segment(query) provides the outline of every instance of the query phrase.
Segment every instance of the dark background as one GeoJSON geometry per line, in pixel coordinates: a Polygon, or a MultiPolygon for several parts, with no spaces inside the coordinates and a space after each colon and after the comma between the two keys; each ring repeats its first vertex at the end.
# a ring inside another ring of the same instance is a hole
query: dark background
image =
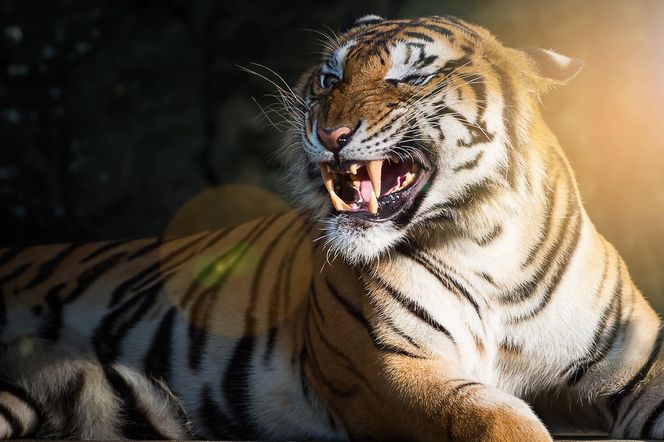
{"type": "Polygon", "coordinates": [[[545,100],[545,115],[569,155],[592,219],[624,256],[638,284],[662,312],[664,308],[664,59],[664,0],[627,0],[534,2],[530,0],[460,1],[291,1],[134,0],[64,1],[0,0],[0,246],[149,236],[215,227],[238,222],[280,207],[280,163],[272,158],[281,144],[281,133],[255,117],[261,112],[252,97],[265,106],[274,88],[268,83],[237,68],[255,62],[272,68],[291,83],[319,55],[318,34],[305,29],[335,29],[357,13],[373,12],[389,17],[410,17],[428,14],[452,14],[487,27],[508,45],[552,48],[587,61],[586,69],[571,84],[551,93],[545,100]]]}

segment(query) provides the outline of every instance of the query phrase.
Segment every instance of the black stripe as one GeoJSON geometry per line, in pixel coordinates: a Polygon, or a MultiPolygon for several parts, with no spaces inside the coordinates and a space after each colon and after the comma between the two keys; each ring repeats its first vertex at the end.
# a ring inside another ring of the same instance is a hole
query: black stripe
{"type": "MultiPolygon", "coordinates": [[[[490,143],[494,141],[495,137],[495,133],[490,132],[484,122],[478,121],[474,123],[469,121],[465,116],[454,110],[448,107],[442,107],[435,116],[438,117],[438,125],[440,125],[440,120],[445,116],[449,116],[461,123],[468,132],[471,140],[467,141],[460,139],[456,142],[458,147],[473,147],[478,144],[490,143]]],[[[442,130],[440,126],[438,130],[442,130]]]]}
{"type": "Polygon", "coordinates": [[[428,30],[429,30],[438,34],[444,37],[454,37],[454,35],[452,31],[444,27],[438,25],[432,24],[427,24],[423,23],[418,26],[428,30]]]}
{"type": "Polygon", "coordinates": [[[223,229],[213,234],[213,235],[209,240],[202,248],[202,250],[205,250],[221,241],[231,233],[235,231],[242,224],[229,228],[223,229]]]}
{"type": "Polygon", "coordinates": [[[485,235],[480,238],[475,240],[475,241],[479,246],[484,247],[496,240],[503,232],[503,228],[502,224],[496,224],[492,230],[485,235]]]}
{"type": "Polygon", "coordinates": [[[649,373],[658,357],[664,338],[664,327],[661,321],[660,322],[657,333],[650,354],[638,372],[624,385],[619,392],[609,397],[610,402],[614,411],[617,411],[617,407],[624,398],[635,390],[640,383],[644,380],[649,373]]]}
{"type": "Polygon", "coordinates": [[[310,301],[313,301],[314,308],[316,311],[320,316],[323,321],[325,321],[325,316],[319,302],[318,295],[315,286],[315,279],[316,278],[312,277],[310,285],[310,298],[309,296],[310,301]]]}
{"type": "MultiPolygon", "coordinates": [[[[372,134],[370,134],[359,142],[361,144],[365,144],[375,139],[379,136],[383,135],[384,130],[388,129],[403,116],[401,115],[396,115],[390,119],[387,123],[381,126],[380,130],[372,134]]],[[[365,129],[365,134],[371,129],[383,121],[379,119],[370,125],[365,129]]],[[[395,110],[391,108],[386,112],[386,116],[393,112],[395,110]]],[[[392,138],[388,135],[380,141],[384,142],[389,138],[392,138]]],[[[379,140],[376,144],[380,144],[379,140]]]]}
{"type": "Polygon", "coordinates": [[[497,285],[493,277],[489,274],[485,272],[475,272],[477,273],[475,274],[484,280],[491,285],[495,287],[497,286],[497,285]]]}
{"type": "MultiPolygon", "coordinates": [[[[437,56],[433,55],[428,55],[430,56],[423,57],[416,63],[414,67],[418,69],[421,69],[426,67],[434,63],[438,58],[437,56]]],[[[415,75],[416,78],[421,76],[419,75],[415,75]]]]}
{"type": "Polygon", "coordinates": [[[5,419],[9,425],[11,429],[11,433],[6,437],[9,439],[19,437],[23,435],[24,430],[23,425],[17,416],[14,415],[13,411],[8,408],[4,404],[0,403],[0,413],[5,419]]]}
{"type": "Polygon", "coordinates": [[[58,436],[64,438],[75,438],[84,429],[77,427],[79,412],[81,405],[81,396],[84,390],[86,381],[84,372],[80,372],[69,379],[58,397],[59,407],[63,415],[62,429],[64,434],[58,436]]]}
{"type": "Polygon", "coordinates": [[[554,184],[551,186],[545,186],[545,199],[544,216],[544,220],[538,240],[535,245],[531,249],[526,259],[522,265],[522,269],[529,266],[537,255],[551,233],[551,227],[554,209],[556,202],[556,193],[555,191],[558,187],[558,181],[555,176],[552,180],[554,184]]]}
{"type": "Polygon", "coordinates": [[[476,31],[475,31],[469,27],[457,18],[453,16],[447,15],[443,15],[442,19],[452,24],[456,27],[469,35],[474,38],[479,38],[479,36],[476,31]]]}
{"type": "Polygon", "coordinates": [[[116,240],[118,241],[109,242],[105,243],[85,257],[79,262],[85,263],[101,255],[102,254],[122,245],[129,243],[132,240],[116,240]]]}
{"type": "Polygon", "coordinates": [[[518,161],[514,160],[517,152],[521,145],[521,141],[518,136],[516,119],[517,115],[517,108],[516,95],[512,81],[503,69],[494,64],[492,67],[498,75],[503,94],[504,103],[502,107],[502,120],[506,126],[507,136],[506,149],[508,157],[508,163],[507,167],[508,173],[507,179],[512,188],[516,187],[517,169],[518,161]]]}
{"type": "MultiPolygon", "coordinates": [[[[562,273],[558,270],[565,268],[570,258],[560,251],[564,244],[569,228],[569,223],[574,223],[572,236],[576,236],[580,231],[580,223],[581,217],[579,213],[579,206],[574,194],[573,184],[568,173],[568,192],[567,204],[565,208],[565,213],[559,227],[555,233],[555,239],[553,243],[538,266],[532,277],[527,281],[518,286],[517,288],[502,294],[497,298],[504,303],[521,302],[530,298],[536,294],[539,286],[544,280],[546,275],[553,273],[562,273]],[[564,262],[558,265],[554,265],[556,259],[562,254],[565,259],[564,262]]],[[[529,314],[522,318],[534,317],[534,314],[529,314]]]]}
{"type": "MultiPolygon", "coordinates": [[[[652,433],[654,425],[657,420],[664,412],[664,400],[661,400],[653,410],[648,417],[645,422],[641,432],[641,439],[655,438],[656,436],[652,433]]],[[[658,436],[661,437],[661,435],[658,436]]]]}
{"type": "Polygon", "coordinates": [[[372,335],[371,328],[369,323],[360,310],[353,305],[338,292],[335,287],[331,284],[329,280],[325,279],[326,287],[327,285],[328,290],[332,295],[345,309],[348,314],[349,314],[366,329],[372,335]]]}
{"type": "Polygon", "coordinates": [[[395,333],[414,347],[419,350],[421,350],[421,345],[416,342],[413,338],[408,335],[394,324],[392,319],[388,315],[385,311],[384,306],[379,303],[373,303],[373,306],[377,315],[379,316],[381,323],[385,324],[391,331],[395,333]]]}
{"type": "Polygon", "coordinates": [[[5,249],[3,254],[0,257],[0,267],[4,266],[10,262],[25,250],[24,248],[14,247],[6,249],[5,249]]]}
{"type": "Polygon", "coordinates": [[[315,315],[311,315],[306,319],[313,321],[315,329],[320,339],[327,348],[339,359],[343,362],[344,367],[348,370],[358,379],[363,383],[368,390],[375,394],[373,389],[368,380],[355,366],[352,359],[335,346],[326,338],[321,325],[315,315]]]}
{"type": "Polygon", "coordinates": [[[39,332],[39,336],[48,340],[55,341],[59,338],[63,323],[63,304],[60,298],[60,293],[66,285],[65,283],[60,283],[49,290],[45,298],[46,305],[48,306],[48,311],[46,315],[44,315],[44,322],[40,325],[39,332]]]}
{"type": "MultiPolygon", "coordinates": [[[[138,273],[119,284],[113,292],[109,303],[109,307],[112,307],[120,303],[129,290],[136,284],[145,278],[156,273],[160,274],[161,267],[166,265],[184,253],[188,252],[192,248],[205,239],[205,236],[200,236],[183,245],[178,248],[161,259],[150,265],[138,273]]],[[[187,257],[179,263],[189,260],[190,256],[187,256],[187,257]]]]}
{"type": "Polygon", "coordinates": [[[0,278],[0,288],[5,284],[18,277],[24,273],[31,265],[32,264],[27,263],[18,267],[8,274],[0,278]]]}
{"type": "Polygon", "coordinates": [[[77,278],[77,285],[66,297],[63,302],[67,304],[75,301],[101,277],[109,271],[123,262],[127,252],[123,251],[115,254],[103,260],[84,270],[77,278]]]}
{"type": "Polygon", "coordinates": [[[563,254],[562,252],[563,259],[556,267],[551,280],[545,287],[544,293],[540,298],[538,304],[525,315],[514,319],[512,322],[518,322],[524,320],[533,318],[537,315],[548,305],[567,270],[576,252],[581,235],[581,231],[582,219],[580,215],[576,217],[575,222],[572,228],[572,238],[563,254]]]}
{"type": "MultiPolygon", "coordinates": [[[[242,431],[228,416],[223,413],[212,397],[212,393],[209,385],[205,385],[201,392],[199,403],[198,415],[202,424],[212,435],[212,439],[221,440],[233,440],[241,437],[242,431]]],[[[209,439],[209,437],[197,434],[195,438],[202,439],[209,439]]]]}
{"type": "MultiPolygon", "coordinates": [[[[134,259],[147,254],[157,249],[167,242],[162,238],[156,238],[151,242],[147,244],[132,252],[128,257],[128,259],[134,259]]],[[[177,238],[169,238],[172,240],[177,239],[177,238]]]]}
{"type": "Polygon", "coordinates": [[[160,432],[150,420],[146,414],[144,407],[140,405],[137,394],[122,376],[121,374],[111,367],[104,366],[104,372],[107,382],[113,389],[123,403],[121,407],[122,415],[121,430],[123,437],[130,439],[166,440],[170,438],[160,432]]]}
{"type": "Polygon", "coordinates": [[[468,68],[472,66],[472,60],[466,56],[456,59],[448,60],[439,72],[444,74],[448,76],[452,74],[457,74],[462,75],[456,71],[462,68],[468,68]]]}
{"type": "Polygon", "coordinates": [[[292,361],[293,367],[297,362],[300,380],[300,384],[301,392],[306,401],[311,405],[311,390],[304,370],[304,366],[308,357],[306,345],[302,345],[301,349],[300,349],[298,358],[293,358],[292,361]]]}
{"type": "Polygon", "coordinates": [[[420,32],[411,31],[407,31],[403,34],[409,37],[425,41],[431,43],[433,43],[435,40],[431,37],[430,36],[420,32]]]}
{"type": "Polygon", "coordinates": [[[372,327],[360,311],[341,295],[338,292],[330,282],[326,279],[325,281],[329,291],[338,302],[344,307],[347,312],[363,326],[369,335],[376,349],[383,352],[401,355],[406,357],[422,359],[422,357],[392,345],[382,342],[376,334],[372,327]]]}
{"type": "Polygon", "coordinates": [[[470,387],[481,385],[480,383],[472,381],[466,381],[454,387],[451,391],[451,396],[455,396],[459,394],[464,390],[470,387]]]}
{"type": "Polygon", "coordinates": [[[222,390],[228,404],[233,411],[233,415],[236,421],[243,424],[243,429],[239,437],[242,439],[253,439],[257,437],[256,432],[251,424],[250,411],[249,377],[251,370],[252,357],[254,353],[256,342],[256,338],[245,331],[245,335],[240,338],[232,354],[230,363],[223,376],[222,385],[222,390]]]}
{"type": "Polygon", "coordinates": [[[474,158],[460,165],[453,168],[453,172],[457,173],[461,171],[470,170],[471,170],[477,167],[484,154],[484,151],[480,151],[474,158]]]}
{"type": "Polygon", "coordinates": [[[43,422],[45,417],[44,413],[41,407],[36,400],[33,399],[26,391],[19,387],[13,384],[8,383],[4,381],[0,380],[0,392],[6,392],[14,396],[31,408],[35,411],[39,418],[39,422],[43,422]]]}
{"type": "Polygon", "coordinates": [[[144,371],[152,378],[163,380],[166,384],[170,384],[172,372],[172,366],[173,328],[175,321],[176,307],[171,307],[163,317],[153,337],[152,342],[143,360],[144,371]]]}
{"type": "MultiPolygon", "coordinates": [[[[567,370],[570,373],[568,383],[572,385],[578,383],[592,367],[605,358],[615,341],[620,329],[620,316],[622,308],[622,273],[620,270],[620,261],[618,261],[618,267],[617,280],[613,290],[611,300],[604,310],[598,322],[592,341],[590,355],[584,359],[570,366],[567,370]],[[611,324],[609,324],[609,318],[613,318],[611,324]]],[[[602,286],[605,281],[602,279],[602,286]]]]}
{"type": "MultiPolygon", "coordinates": [[[[472,74],[467,74],[462,77],[466,85],[468,85],[474,92],[477,108],[477,115],[476,122],[483,122],[485,112],[487,107],[486,104],[486,87],[483,76],[474,73],[472,74]]],[[[484,124],[483,128],[487,128],[484,124]]]]}
{"type": "Polygon", "coordinates": [[[105,316],[98,327],[94,331],[92,341],[97,355],[100,361],[104,363],[109,363],[114,361],[120,356],[124,337],[139,323],[156,301],[157,297],[166,282],[166,279],[136,294],[121,305],[117,307],[105,316]]]}
{"type": "Polygon", "coordinates": [[[456,345],[455,341],[450,332],[440,323],[430,315],[428,311],[418,304],[410,299],[409,299],[399,292],[380,277],[376,277],[375,280],[383,290],[413,315],[428,325],[435,330],[442,333],[456,345]]]}
{"type": "Polygon", "coordinates": [[[418,224],[428,221],[439,222],[447,220],[452,221],[458,216],[457,211],[466,210],[481,204],[494,196],[494,189],[496,189],[496,183],[487,178],[475,183],[471,184],[460,194],[442,203],[438,203],[431,206],[419,214],[418,224]]]}
{"type": "Polygon", "coordinates": [[[282,262],[279,268],[273,287],[268,310],[268,332],[266,346],[264,354],[264,363],[267,363],[273,355],[274,347],[276,343],[277,331],[276,327],[278,320],[280,301],[284,297],[285,310],[283,315],[287,314],[288,299],[292,296],[291,289],[291,279],[293,275],[293,265],[298,251],[303,244],[311,246],[310,241],[304,241],[314,227],[314,224],[310,223],[305,225],[297,237],[292,243],[291,250],[285,258],[282,257],[282,262]]]}
{"type": "MultiPolygon", "coordinates": [[[[346,399],[356,396],[358,393],[357,387],[354,385],[346,389],[341,388],[338,382],[334,382],[326,376],[321,367],[315,352],[311,351],[307,354],[309,354],[310,367],[314,370],[316,378],[316,382],[327,392],[346,399]]],[[[309,314],[305,323],[305,343],[309,349],[316,349],[311,340],[311,328],[309,325],[312,318],[309,314]]]]}
{"type": "Polygon", "coordinates": [[[403,254],[423,267],[439,281],[447,290],[470,303],[476,312],[476,313],[481,319],[480,307],[468,290],[463,285],[457,281],[450,275],[442,270],[443,263],[437,260],[436,259],[435,266],[432,258],[422,254],[420,254],[408,246],[400,249],[403,254]]]}
{"type": "Polygon", "coordinates": [[[47,280],[53,273],[60,263],[61,264],[79,245],[77,244],[71,244],[63,249],[52,258],[41,265],[36,276],[23,288],[27,290],[31,289],[47,280]]]}

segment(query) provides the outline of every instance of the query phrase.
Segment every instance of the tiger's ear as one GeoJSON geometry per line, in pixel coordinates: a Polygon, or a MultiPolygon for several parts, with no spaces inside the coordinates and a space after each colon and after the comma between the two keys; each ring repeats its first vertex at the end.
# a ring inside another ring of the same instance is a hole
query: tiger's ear
{"type": "Polygon", "coordinates": [[[339,33],[344,33],[354,28],[367,25],[379,23],[385,19],[377,15],[371,14],[365,14],[360,16],[356,16],[352,19],[348,21],[339,28],[339,33]]]}
{"type": "Polygon", "coordinates": [[[535,65],[537,70],[538,75],[548,81],[548,86],[563,85],[577,76],[586,63],[582,60],[568,57],[549,49],[533,48],[521,49],[535,65]]]}

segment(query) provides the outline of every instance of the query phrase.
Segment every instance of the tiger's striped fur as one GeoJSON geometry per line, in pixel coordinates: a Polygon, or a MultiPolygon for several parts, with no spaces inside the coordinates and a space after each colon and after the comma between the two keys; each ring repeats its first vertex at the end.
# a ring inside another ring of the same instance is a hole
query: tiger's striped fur
{"type": "Polygon", "coordinates": [[[37,247],[0,254],[0,321],[3,352],[0,361],[0,435],[76,437],[249,438],[550,441],[550,434],[525,401],[553,389],[590,403],[608,402],[614,437],[664,437],[664,407],[660,320],[631,281],[627,268],[614,248],[596,232],[581,203],[573,174],[558,143],[542,119],[538,103],[542,93],[578,73],[578,63],[551,51],[506,49],[484,29],[447,16],[391,21],[372,16],[361,19],[335,42],[322,62],[305,74],[291,100],[300,145],[286,154],[294,202],[305,215],[291,211],[222,231],[175,238],[37,247]],[[317,171],[319,162],[380,160],[397,154],[421,163],[427,182],[388,219],[333,211],[317,171]],[[337,153],[325,148],[316,134],[318,125],[355,127],[352,137],[337,153]],[[327,242],[314,241],[322,224],[327,242]]]}

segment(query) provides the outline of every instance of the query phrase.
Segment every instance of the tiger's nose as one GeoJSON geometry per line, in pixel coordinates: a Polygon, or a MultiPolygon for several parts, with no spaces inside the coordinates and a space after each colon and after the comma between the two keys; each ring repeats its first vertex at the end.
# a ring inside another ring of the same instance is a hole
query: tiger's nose
{"type": "Polygon", "coordinates": [[[326,149],[334,153],[339,152],[349,141],[354,131],[349,126],[341,126],[336,128],[324,128],[318,127],[317,132],[318,138],[326,149]]]}

